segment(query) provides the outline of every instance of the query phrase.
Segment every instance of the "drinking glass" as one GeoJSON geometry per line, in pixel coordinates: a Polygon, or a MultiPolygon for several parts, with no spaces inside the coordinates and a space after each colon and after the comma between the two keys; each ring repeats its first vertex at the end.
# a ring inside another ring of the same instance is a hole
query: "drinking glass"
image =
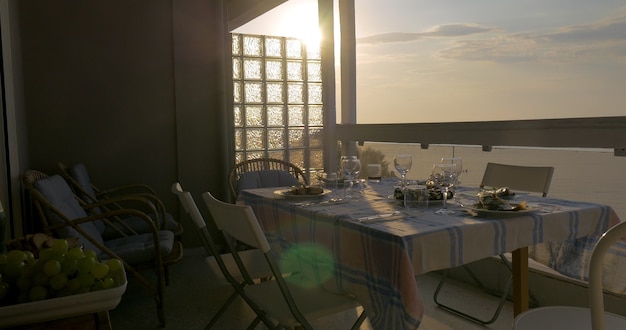
{"type": "Polygon", "coordinates": [[[462,163],[462,159],[459,157],[442,157],[440,163],[445,164],[456,164],[456,172],[455,179],[451,186],[450,185],[450,189],[453,193],[454,194],[457,187],[459,183],[459,176],[461,175],[463,168],[462,163]]]}
{"type": "Polygon", "coordinates": [[[394,164],[395,168],[401,175],[402,179],[402,184],[401,182],[402,187],[406,187],[406,176],[407,172],[411,169],[412,165],[412,156],[409,154],[400,154],[395,156],[394,160],[394,164]]]}
{"type": "Polygon", "coordinates": [[[456,170],[456,164],[446,164],[438,163],[433,166],[432,175],[432,179],[435,184],[439,187],[442,192],[442,208],[434,213],[438,214],[445,215],[456,213],[452,210],[448,210],[446,202],[450,186],[454,183],[457,171],[456,170]]]}
{"type": "Polygon", "coordinates": [[[344,198],[349,199],[356,197],[352,195],[354,181],[358,176],[360,172],[361,167],[360,160],[355,156],[342,156],[340,165],[341,171],[344,177],[344,198]]]}

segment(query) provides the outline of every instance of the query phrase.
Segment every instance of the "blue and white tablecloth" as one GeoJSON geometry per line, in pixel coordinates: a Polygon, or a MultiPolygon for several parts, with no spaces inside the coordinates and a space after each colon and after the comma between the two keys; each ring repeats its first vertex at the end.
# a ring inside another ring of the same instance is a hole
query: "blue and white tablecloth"
{"type": "Polygon", "coordinates": [[[441,205],[432,205],[425,211],[406,211],[398,201],[388,197],[393,191],[393,182],[368,183],[360,200],[329,202],[342,197],[342,191],[336,191],[319,199],[287,199],[274,193],[282,188],[267,188],[241,191],[237,202],[252,207],[275,252],[279,257],[293,255],[294,251],[309,251],[299,253],[312,274],[312,281],[317,281],[327,289],[356,295],[366,311],[372,325],[377,329],[414,329],[418,327],[423,315],[423,309],[414,275],[455,266],[544,242],[565,242],[542,247],[538,254],[549,257],[545,263],[584,279],[591,248],[599,236],[619,220],[615,212],[608,206],[524,195],[518,197],[528,202],[535,210],[515,217],[475,217],[465,212],[454,203],[450,203],[456,214],[443,216],[434,213],[441,205]],[[577,255],[572,260],[565,255],[577,255]],[[370,221],[359,221],[369,217],[370,221]]]}

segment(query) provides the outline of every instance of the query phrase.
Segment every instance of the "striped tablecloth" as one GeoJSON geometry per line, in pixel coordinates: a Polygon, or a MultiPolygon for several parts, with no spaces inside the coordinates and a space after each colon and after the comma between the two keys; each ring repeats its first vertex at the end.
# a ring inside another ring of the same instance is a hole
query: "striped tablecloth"
{"type": "Polygon", "coordinates": [[[406,211],[399,202],[387,197],[393,192],[393,182],[368,183],[360,200],[331,202],[342,197],[342,191],[338,190],[318,199],[287,199],[274,193],[282,188],[269,188],[245,190],[240,193],[238,202],[252,207],[276,254],[285,260],[293,260],[293,254],[312,275],[311,281],[320,283],[330,290],[355,294],[365,309],[374,329],[416,329],[423,315],[423,307],[416,284],[415,275],[435,270],[448,268],[542,242],[575,240],[586,236],[585,242],[591,242],[619,220],[614,211],[608,206],[537,197],[529,195],[517,196],[521,200],[526,200],[535,210],[515,217],[476,217],[469,214],[457,205],[449,203],[457,213],[445,216],[434,214],[441,205],[432,205],[425,211],[406,211]],[[371,218],[379,215],[383,217],[376,219],[371,218]]]}

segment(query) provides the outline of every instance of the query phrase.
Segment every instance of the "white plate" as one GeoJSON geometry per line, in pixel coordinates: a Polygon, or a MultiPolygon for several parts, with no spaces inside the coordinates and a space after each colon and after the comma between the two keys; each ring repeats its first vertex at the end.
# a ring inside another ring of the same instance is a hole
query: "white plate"
{"type": "MultiPolygon", "coordinates": [[[[462,206],[471,211],[476,213],[479,217],[512,217],[521,216],[527,214],[536,210],[536,208],[531,206],[527,206],[527,208],[522,210],[513,210],[509,211],[495,210],[490,210],[482,208],[477,208],[473,206],[462,206]]],[[[516,205],[515,203],[511,203],[511,205],[516,205]]]]}
{"type": "Polygon", "coordinates": [[[323,189],[323,191],[321,194],[313,195],[295,195],[290,193],[292,189],[285,189],[281,190],[277,190],[273,193],[277,196],[283,197],[287,199],[305,199],[318,198],[322,197],[331,193],[332,191],[327,189],[323,189]]]}

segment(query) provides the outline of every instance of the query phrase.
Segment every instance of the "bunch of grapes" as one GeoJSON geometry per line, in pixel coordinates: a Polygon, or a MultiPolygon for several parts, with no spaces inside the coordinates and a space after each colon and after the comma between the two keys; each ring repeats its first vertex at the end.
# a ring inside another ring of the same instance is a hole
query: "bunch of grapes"
{"type": "Polygon", "coordinates": [[[122,262],[117,259],[98,261],[95,251],[83,249],[79,247],[68,248],[68,242],[64,239],[55,239],[52,245],[39,251],[39,258],[35,259],[33,252],[21,250],[12,250],[0,255],[0,306],[29,302],[112,288],[120,285],[118,276],[122,270],[122,262]]]}

